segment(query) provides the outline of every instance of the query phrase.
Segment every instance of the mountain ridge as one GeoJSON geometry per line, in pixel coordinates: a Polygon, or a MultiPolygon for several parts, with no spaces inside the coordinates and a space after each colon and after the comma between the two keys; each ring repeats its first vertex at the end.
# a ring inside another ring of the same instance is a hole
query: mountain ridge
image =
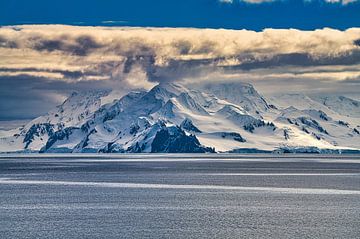
{"type": "Polygon", "coordinates": [[[360,121],[357,115],[334,111],[343,102],[350,105],[343,109],[360,109],[355,100],[345,98],[341,101],[332,100],[331,108],[315,99],[302,95],[280,97],[274,100],[264,98],[251,84],[239,83],[204,84],[204,86],[190,89],[183,85],[172,83],[162,83],[147,91],[132,91],[127,94],[117,97],[110,91],[95,91],[83,93],[74,93],[62,104],[52,111],[33,120],[23,127],[3,133],[0,139],[0,152],[23,152],[27,151],[47,153],[58,152],[77,153],[90,152],[113,153],[188,153],[243,152],[247,150],[257,152],[276,152],[299,151],[326,152],[360,149],[360,121]]]}

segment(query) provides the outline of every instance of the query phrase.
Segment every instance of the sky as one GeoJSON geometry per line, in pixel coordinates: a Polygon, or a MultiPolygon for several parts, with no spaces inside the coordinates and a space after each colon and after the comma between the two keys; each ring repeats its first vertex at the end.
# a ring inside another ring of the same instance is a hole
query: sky
{"type": "Polygon", "coordinates": [[[113,0],[6,0],[0,0],[0,25],[30,24],[61,24],[84,25],[108,25],[158,27],[185,27],[208,28],[247,29],[260,31],[265,28],[293,28],[305,30],[311,30],[319,28],[328,27],[344,30],[351,27],[360,26],[360,1],[355,0],[231,0],[113,0]]]}
{"type": "Polygon", "coordinates": [[[112,89],[123,91],[140,88],[148,89],[160,82],[200,83],[205,82],[241,81],[251,83],[263,94],[293,93],[358,95],[360,91],[360,27],[360,0],[308,0],[304,1],[284,0],[180,0],[170,0],[74,1],[65,0],[59,1],[36,0],[30,1],[8,1],[0,0],[0,122],[17,122],[42,115],[60,103],[73,91],[112,89]]]}

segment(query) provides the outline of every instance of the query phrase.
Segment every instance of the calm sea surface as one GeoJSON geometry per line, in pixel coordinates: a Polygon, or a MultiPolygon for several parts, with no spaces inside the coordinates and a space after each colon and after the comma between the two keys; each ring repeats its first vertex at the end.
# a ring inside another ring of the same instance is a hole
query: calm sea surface
{"type": "Polygon", "coordinates": [[[1,155],[0,160],[0,238],[252,238],[360,238],[360,156],[312,156],[234,155],[84,155],[25,155],[13,156],[1,155]]]}

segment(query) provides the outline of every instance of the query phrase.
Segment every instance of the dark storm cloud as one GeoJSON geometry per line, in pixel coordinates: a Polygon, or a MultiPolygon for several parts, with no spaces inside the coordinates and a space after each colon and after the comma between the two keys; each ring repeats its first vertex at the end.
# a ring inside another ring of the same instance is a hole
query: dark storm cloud
{"type": "Polygon", "coordinates": [[[360,50],[353,50],[351,52],[337,56],[324,56],[315,58],[307,53],[300,53],[280,54],[262,59],[259,60],[253,57],[249,56],[246,62],[236,65],[225,67],[224,68],[228,70],[237,70],[235,69],[244,70],[249,70],[254,69],[275,67],[288,66],[294,66],[305,67],[320,66],[343,65],[354,65],[360,63],[360,50]]]}
{"type": "Polygon", "coordinates": [[[174,48],[178,49],[179,53],[183,55],[189,54],[192,47],[192,43],[190,41],[184,40],[180,40],[173,43],[174,48]]]}
{"type": "Polygon", "coordinates": [[[0,66],[0,72],[5,72],[20,73],[20,74],[23,72],[41,72],[54,73],[58,73],[62,75],[65,78],[77,79],[84,76],[95,75],[97,75],[93,72],[73,71],[69,71],[56,69],[52,69],[34,68],[1,68],[0,66]]]}
{"type": "MultiPolygon", "coordinates": [[[[125,74],[131,73],[130,72],[134,66],[140,66],[145,72],[149,81],[156,82],[164,82],[177,81],[190,76],[195,77],[200,74],[211,65],[215,62],[213,59],[187,60],[169,60],[166,65],[162,66],[160,65],[156,65],[156,56],[152,55],[138,55],[132,56],[127,56],[124,63],[123,72],[125,74]]],[[[212,70],[216,70],[216,67],[212,67],[212,70]]]]}
{"type": "Polygon", "coordinates": [[[23,74],[24,75],[10,76],[0,76],[0,120],[24,119],[33,118],[44,114],[50,110],[56,105],[60,104],[63,100],[74,91],[105,90],[113,89],[114,87],[113,82],[106,83],[96,80],[84,82],[85,81],[74,81],[68,82],[51,79],[44,77],[40,77],[23,74]]]}
{"type": "Polygon", "coordinates": [[[30,76],[26,75],[21,75],[17,76],[0,76],[0,120],[24,119],[29,118],[33,118],[37,116],[45,113],[58,103],[53,97],[48,97],[50,96],[41,91],[34,89],[34,86],[42,84],[47,82],[47,79],[39,77],[30,76]]]}
{"type": "Polygon", "coordinates": [[[63,41],[59,40],[55,40],[37,39],[33,39],[34,43],[33,49],[37,50],[38,51],[47,51],[51,52],[56,50],[61,51],[67,51],[67,44],[64,44],[63,41]]]}
{"type": "Polygon", "coordinates": [[[356,46],[360,46],[360,39],[358,39],[354,41],[354,43],[356,46]]]}
{"type": "Polygon", "coordinates": [[[161,66],[151,65],[146,68],[146,71],[150,81],[157,82],[165,82],[178,81],[188,77],[196,78],[206,73],[214,72],[218,70],[215,64],[218,60],[210,59],[201,59],[199,60],[170,60],[166,66],[161,66]]]}
{"type": "Polygon", "coordinates": [[[31,39],[33,45],[32,48],[38,51],[46,51],[50,52],[57,51],[61,51],[72,55],[85,56],[89,54],[93,51],[97,49],[102,47],[102,45],[96,42],[91,36],[84,35],[78,37],[72,41],[65,35],[57,39],[44,39],[37,37],[31,39]]]}
{"type": "Polygon", "coordinates": [[[311,78],[297,78],[295,77],[291,78],[287,77],[281,78],[273,78],[269,77],[259,81],[253,82],[254,86],[261,92],[266,95],[280,94],[289,93],[301,93],[319,95],[319,90],[323,94],[349,95],[356,94],[360,93],[360,80],[355,79],[339,81],[335,81],[328,79],[319,79],[315,81],[311,78]],[[301,89],[301,91],[298,90],[301,89]]]}
{"type": "Polygon", "coordinates": [[[128,74],[132,69],[134,65],[141,65],[145,70],[146,68],[146,72],[151,74],[151,73],[154,69],[155,60],[155,56],[153,55],[133,55],[129,54],[126,58],[125,63],[124,61],[123,73],[128,74]]]}
{"type": "MultiPolygon", "coordinates": [[[[209,59],[174,60],[169,60],[167,64],[163,66],[159,66],[155,64],[155,56],[150,55],[144,56],[127,56],[124,67],[124,73],[129,73],[133,65],[141,65],[145,71],[150,81],[157,82],[177,81],[189,77],[195,78],[205,73],[209,73],[218,71],[222,71],[231,73],[240,70],[246,70],[267,69],[291,66],[304,68],[304,70],[299,73],[306,73],[305,69],[310,67],[327,66],[333,66],[344,65],[348,66],[360,64],[360,50],[355,50],[349,53],[336,56],[324,56],[315,58],[307,53],[302,53],[280,54],[262,59],[258,59],[254,56],[249,55],[233,57],[239,59],[241,63],[229,66],[222,66],[221,62],[227,59],[224,57],[209,59]]],[[[314,69],[308,72],[316,73],[335,72],[340,72],[344,70],[330,69],[314,69]]],[[[359,71],[358,67],[353,69],[349,71],[359,71]]]]}
{"type": "Polygon", "coordinates": [[[7,48],[17,48],[18,46],[18,44],[14,41],[10,40],[5,37],[0,35],[0,47],[7,48]]]}

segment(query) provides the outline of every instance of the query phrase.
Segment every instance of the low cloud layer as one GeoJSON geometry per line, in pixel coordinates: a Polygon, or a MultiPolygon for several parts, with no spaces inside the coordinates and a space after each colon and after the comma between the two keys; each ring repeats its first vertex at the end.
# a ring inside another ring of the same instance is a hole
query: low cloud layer
{"type": "Polygon", "coordinates": [[[167,28],[126,28],[104,27],[81,27],[57,25],[30,25],[0,28],[0,83],[1,92],[0,114],[2,119],[30,118],[45,112],[63,99],[73,90],[108,89],[128,90],[135,88],[143,88],[147,89],[160,82],[179,81],[187,83],[197,83],[205,81],[245,81],[253,84],[266,94],[274,94],[280,91],[310,91],[314,93],[325,93],[352,94],[360,91],[360,84],[358,80],[360,76],[360,28],[353,28],[342,31],[327,28],[313,31],[303,31],[292,29],[280,30],[266,29],[261,32],[242,30],[167,28]]]}

